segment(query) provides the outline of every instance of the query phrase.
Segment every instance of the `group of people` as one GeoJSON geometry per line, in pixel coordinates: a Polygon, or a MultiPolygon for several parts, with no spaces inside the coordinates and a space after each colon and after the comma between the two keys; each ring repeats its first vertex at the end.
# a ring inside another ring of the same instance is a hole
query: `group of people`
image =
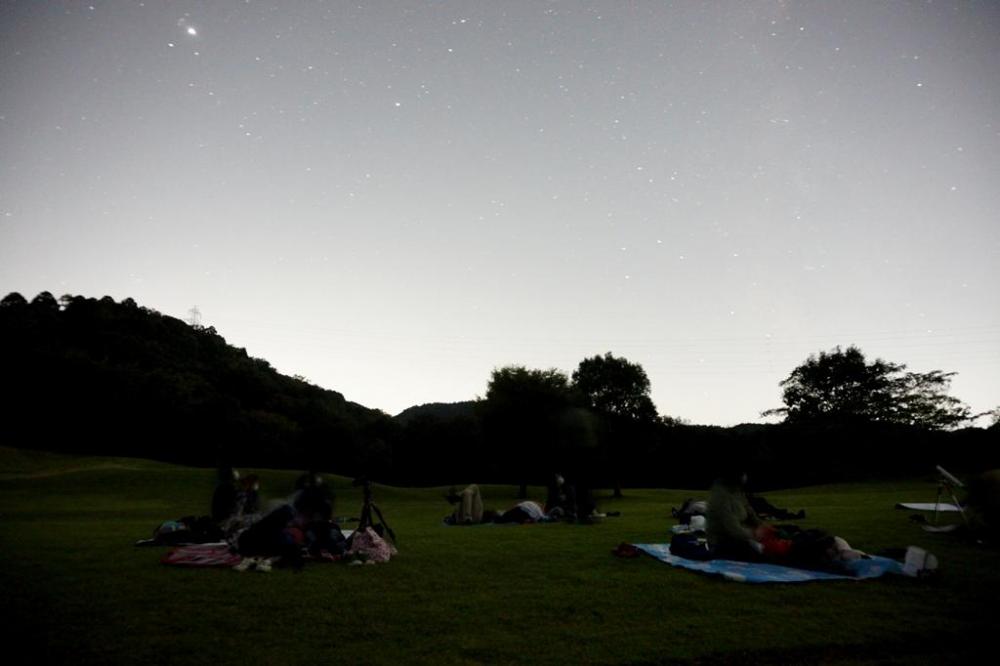
{"type": "Polygon", "coordinates": [[[212,498],[213,517],[223,529],[227,540],[239,554],[249,557],[279,557],[283,564],[298,566],[306,555],[316,558],[335,558],[346,553],[348,543],[339,526],[333,519],[333,494],[321,475],[311,470],[301,475],[296,481],[293,493],[284,500],[275,502],[264,512],[260,511],[258,495],[259,483],[253,475],[246,477],[253,482],[240,481],[238,474],[229,475],[228,470],[223,470],[212,498]]]}
{"type": "Polygon", "coordinates": [[[543,505],[531,500],[521,501],[504,511],[485,509],[480,489],[477,484],[471,484],[460,492],[451,491],[444,498],[455,507],[452,513],[445,517],[445,523],[451,525],[467,525],[489,523],[521,523],[546,522],[557,519],[548,513],[543,505]]]}
{"type": "Polygon", "coordinates": [[[255,473],[242,477],[238,471],[228,466],[221,466],[217,472],[217,478],[210,502],[210,514],[200,517],[190,516],[162,522],[154,531],[153,538],[140,540],[135,544],[140,546],[228,543],[232,551],[246,558],[268,558],[292,566],[300,566],[304,558],[335,559],[345,554],[350,544],[333,517],[333,493],[320,475],[313,471],[306,472],[297,479],[292,494],[283,499],[271,502],[268,507],[262,507],[260,499],[260,479],[255,473]]]}
{"type": "Polygon", "coordinates": [[[242,478],[239,471],[228,466],[223,466],[218,469],[218,479],[211,500],[210,513],[212,520],[226,533],[238,528],[239,524],[252,522],[260,511],[259,491],[260,487],[259,477],[254,473],[242,478]]]}
{"type": "MultiPolygon", "coordinates": [[[[745,472],[737,472],[720,477],[712,486],[706,512],[706,537],[712,554],[717,558],[750,561],[769,561],[839,569],[845,563],[866,557],[866,553],[852,548],[843,538],[829,535],[819,530],[804,530],[792,525],[777,526],[764,520],[754,508],[745,487],[747,476],[745,472]]],[[[775,516],[784,519],[805,517],[804,511],[796,514],[772,507],[775,516]]]]}
{"type": "Polygon", "coordinates": [[[544,503],[523,499],[502,512],[485,508],[479,486],[473,483],[458,493],[454,488],[444,497],[454,508],[451,514],[445,517],[445,523],[452,525],[466,525],[488,523],[531,523],[564,521],[568,522],[591,523],[609,515],[598,512],[590,488],[582,482],[568,483],[561,474],[555,473],[547,486],[547,495],[544,503]]]}
{"type": "MultiPolygon", "coordinates": [[[[776,524],[766,521],[765,517],[784,520],[805,518],[805,511],[792,512],[776,507],[747,491],[747,473],[735,470],[714,481],[707,501],[690,501],[673,514],[689,527],[678,532],[671,541],[671,552],[694,559],[719,559],[769,563],[848,574],[852,574],[857,561],[870,558],[868,554],[851,546],[844,538],[816,529],[805,529],[793,524],[776,524]]],[[[936,568],[937,562],[933,555],[914,546],[892,554],[905,561],[903,572],[914,575],[926,573],[936,568]]]]}
{"type": "MultiPolygon", "coordinates": [[[[333,494],[320,475],[311,470],[298,477],[293,494],[262,509],[260,498],[260,480],[254,473],[243,477],[232,467],[221,467],[211,501],[211,516],[188,517],[162,523],[152,539],[141,540],[137,545],[169,545],[194,542],[227,541],[238,554],[247,557],[276,557],[295,566],[306,556],[335,559],[345,554],[350,545],[333,516],[333,494]]],[[[846,539],[815,529],[804,529],[792,524],[774,524],[767,519],[786,521],[805,518],[805,510],[794,512],[776,507],[747,491],[747,474],[736,469],[714,481],[707,501],[689,500],[672,514],[683,524],[671,544],[671,551],[686,557],[777,563],[840,572],[850,572],[852,563],[869,555],[850,546],[846,539]]],[[[610,514],[598,513],[590,488],[581,482],[569,483],[559,474],[552,475],[544,503],[523,499],[501,512],[485,508],[479,485],[471,484],[459,492],[453,488],[445,497],[454,509],[444,520],[451,525],[494,523],[532,523],[562,521],[589,523],[610,514]]],[[[1000,512],[1000,472],[996,472],[971,489],[969,502],[982,508],[977,515],[992,527],[1000,512]]],[[[933,556],[924,552],[921,566],[930,569],[937,566],[933,556]]]]}

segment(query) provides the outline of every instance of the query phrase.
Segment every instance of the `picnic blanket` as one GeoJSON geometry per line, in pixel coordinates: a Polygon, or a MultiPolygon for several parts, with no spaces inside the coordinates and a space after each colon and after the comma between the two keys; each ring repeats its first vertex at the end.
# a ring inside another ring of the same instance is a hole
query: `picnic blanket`
{"type": "Polygon", "coordinates": [[[225,543],[208,543],[183,546],[172,549],[161,558],[161,564],[194,567],[212,567],[217,566],[232,567],[238,564],[243,559],[240,555],[232,552],[229,545],[225,543]]]}
{"type": "Polygon", "coordinates": [[[953,504],[943,502],[939,504],[933,503],[898,503],[894,506],[899,509],[926,511],[935,511],[935,509],[940,512],[958,512],[962,510],[960,507],[953,504]]]}
{"type": "Polygon", "coordinates": [[[744,562],[720,559],[701,561],[687,559],[671,554],[669,544],[632,544],[638,549],[659,560],[676,567],[680,567],[711,575],[717,575],[732,581],[751,583],[796,583],[823,580],[851,580],[877,578],[887,573],[902,574],[903,566],[900,562],[884,557],[857,560],[851,563],[853,575],[848,575],[802,569],[772,564],[744,562]]]}

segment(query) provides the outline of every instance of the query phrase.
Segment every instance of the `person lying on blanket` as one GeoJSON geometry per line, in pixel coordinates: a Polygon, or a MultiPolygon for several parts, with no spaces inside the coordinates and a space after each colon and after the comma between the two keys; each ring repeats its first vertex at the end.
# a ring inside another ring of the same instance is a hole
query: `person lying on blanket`
{"type": "Polygon", "coordinates": [[[446,501],[455,506],[453,513],[444,519],[447,524],[456,525],[478,524],[483,522],[484,510],[480,489],[477,484],[471,484],[458,494],[453,487],[445,497],[446,501]]]}
{"type": "Polygon", "coordinates": [[[522,524],[526,523],[543,522],[549,521],[554,519],[548,517],[543,507],[540,503],[527,500],[518,503],[503,513],[495,517],[494,521],[498,523],[518,523],[522,524]]]}
{"type": "Polygon", "coordinates": [[[750,505],[759,517],[767,519],[789,520],[802,519],[806,518],[806,513],[803,508],[796,512],[792,512],[786,509],[777,507],[770,503],[767,499],[748,490],[746,494],[750,505]]]}

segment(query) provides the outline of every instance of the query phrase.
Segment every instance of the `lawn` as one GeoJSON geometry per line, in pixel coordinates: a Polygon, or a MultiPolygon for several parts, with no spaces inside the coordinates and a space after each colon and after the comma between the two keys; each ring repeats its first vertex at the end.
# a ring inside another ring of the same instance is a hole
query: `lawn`
{"type": "MultiPolygon", "coordinates": [[[[928,581],[888,577],[881,580],[758,586],[727,582],[668,567],[648,557],[620,560],[609,552],[621,541],[652,542],[669,540],[670,507],[705,490],[626,490],[624,499],[599,498],[602,508],[622,513],[597,525],[443,527],[444,489],[376,488],[376,499],[398,536],[399,556],[388,564],[350,567],[339,564],[308,565],[302,572],[240,573],[230,570],[189,570],[159,565],[162,549],[132,547],[164,519],[207,512],[214,472],[135,459],[84,458],[0,448],[0,585],[5,601],[7,643],[26,646],[23,663],[491,663],[959,663],[976,657],[982,638],[1000,629],[996,608],[1000,597],[1000,553],[948,536],[923,533],[894,502],[933,500],[935,487],[931,479],[815,487],[767,493],[774,504],[807,509],[806,527],[821,527],[868,551],[916,543],[939,555],[941,575],[928,581]]],[[[296,472],[253,469],[262,477],[262,497],[277,497],[290,492],[296,472]]],[[[345,478],[333,477],[339,515],[357,515],[361,497],[345,478]]],[[[483,486],[487,507],[504,508],[514,501],[514,487],[483,486]]]]}

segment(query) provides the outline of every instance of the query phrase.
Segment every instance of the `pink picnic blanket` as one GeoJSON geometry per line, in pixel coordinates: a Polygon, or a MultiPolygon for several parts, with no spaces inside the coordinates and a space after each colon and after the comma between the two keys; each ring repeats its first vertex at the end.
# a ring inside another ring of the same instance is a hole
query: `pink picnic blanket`
{"type": "Polygon", "coordinates": [[[240,555],[231,551],[229,545],[225,543],[209,543],[207,544],[196,544],[174,548],[165,554],[161,560],[161,564],[195,567],[212,567],[216,566],[233,567],[243,559],[240,555]]]}

